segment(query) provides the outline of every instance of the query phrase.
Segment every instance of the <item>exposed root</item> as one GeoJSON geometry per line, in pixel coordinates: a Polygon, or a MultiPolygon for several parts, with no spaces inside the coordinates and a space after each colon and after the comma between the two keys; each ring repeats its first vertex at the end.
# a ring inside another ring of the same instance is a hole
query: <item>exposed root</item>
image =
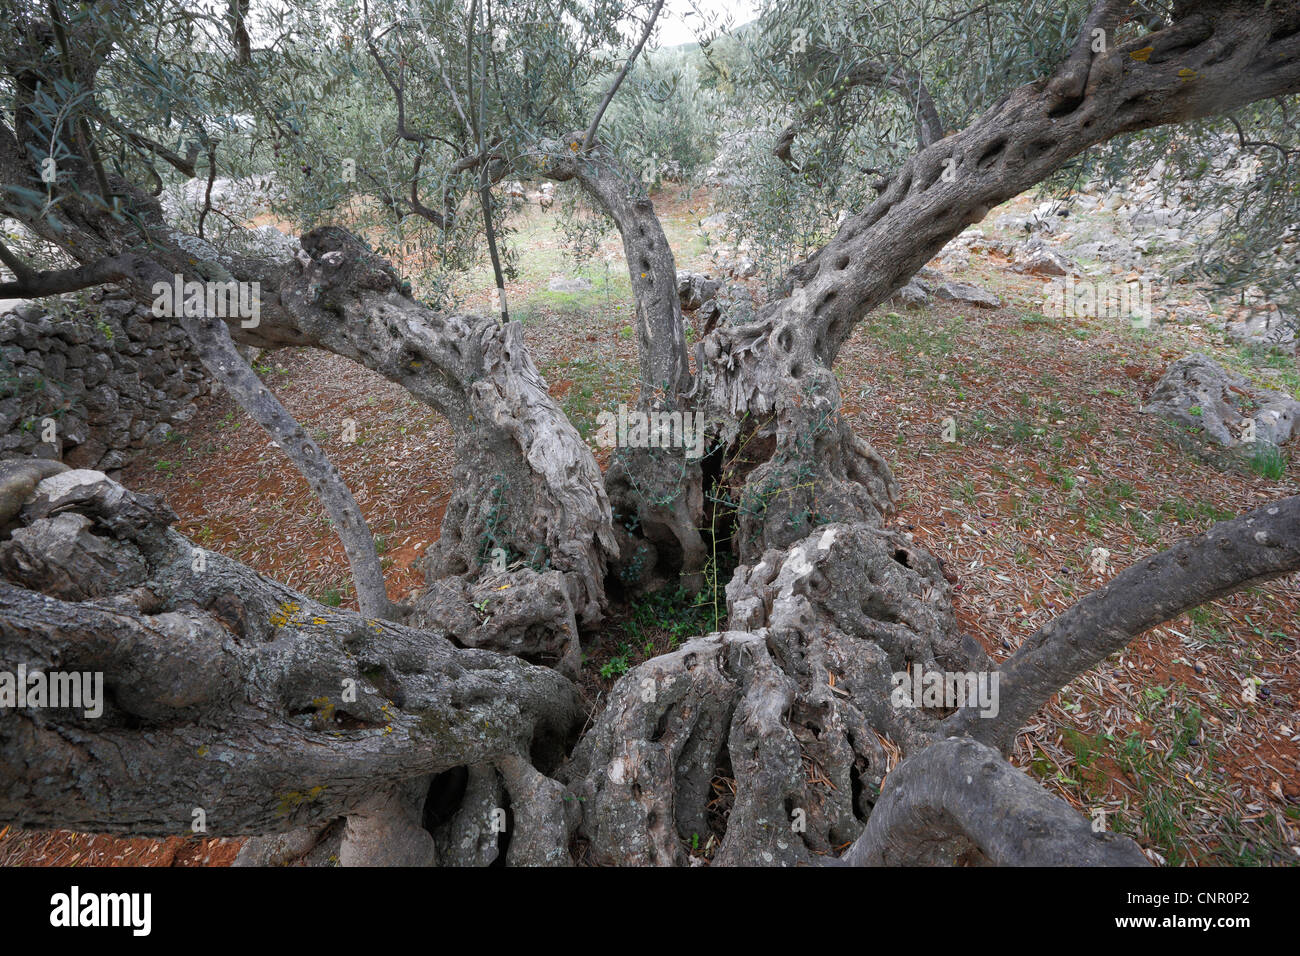
{"type": "Polygon", "coordinates": [[[1115,866],[1148,866],[1147,858],[1132,839],[1105,831],[1093,832],[1089,821],[1060,799],[1005,762],[995,749],[966,738],[947,738],[908,758],[892,773],[861,837],[842,858],[849,865],[934,865],[1115,866]]]}
{"type": "Polygon", "coordinates": [[[715,768],[725,757],[735,779],[735,799],[713,862],[724,865],[799,865],[832,855],[858,837],[885,776],[887,759],[878,734],[907,750],[926,747],[946,712],[899,705],[891,697],[893,674],[915,668],[968,671],[988,664],[976,645],[959,640],[945,582],[935,560],[898,533],[858,523],[829,525],[785,551],[769,551],[756,566],[740,568],[728,588],[729,623],[736,630],[696,639],[631,671],[615,685],[610,702],[561,774],[583,798],[583,829],[596,860],[680,864],[707,824],[704,805],[715,768]]]}

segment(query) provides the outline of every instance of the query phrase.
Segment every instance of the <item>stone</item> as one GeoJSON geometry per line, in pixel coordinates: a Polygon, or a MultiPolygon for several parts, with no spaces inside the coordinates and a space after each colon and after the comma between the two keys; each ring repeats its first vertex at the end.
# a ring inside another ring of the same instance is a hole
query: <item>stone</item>
{"type": "Polygon", "coordinates": [[[731,274],[738,278],[750,278],[758,274],[759,269],[757,263],[750,256],[741,255],[736,258],[730,267],[731,274]]]}
{"type": "Polygon", "coordinates": [[[908,308],[920,308],[926,306],[929,302],[929,294],[927,284],[914,276],[909,282],[898,290],[891,299],[895,302],[908,308]]]}
{"type": "Polygon", "coordinates": [[[1041,239],[1035,237],[1015,251],[1013,268],[1019,272],[1043,276],[1064,276],[1078,272],[1077,267],[1069,260],[1046,245],[1041,239]]]}
{"type": "Polygon", "coordinates": [[[968,304],[983,308],[1000,308],[1002,303],[999,297],[968,283],[954,282],[946,282],[937,286],[934,291],[935,297],[942,300],[968,304]]]}
{"type": "Polygon", "coordinates": [[[554,277],[548,283],[548,289],[553,292],[574,293],[591,290],[592,286],[591,281],[583,277],[554,277]]]}
{"type": "Polygon", "coordinates": [[[93,437],[88,439],[66,451],[63,457],[64,463],[73,469],[94,469],[98,466],[108,449],[104,443],[93,437]]]}
{"type": "Polygon", "coordinates": [[[1231,320],[1226,324],[1225,333],[1228,339],[1235,343],[1267,347],[1295,347],[1296,322],[1287,318],[1280,310],[1274,311],[1257,310],[1244,317],[1231,320]]]}
{"type": "Polygon", "coordinates": [[[715,298],[721,288],[721,282],[699,273],[687,272],[678,272],[678,291],[682,309],[686,311],[695,311],[715,298]]]}
{"type": "Polygon", "coordinates": [[[1173,363],[1157,383],[1147,404],[1141,410],[1142,414],[1154,415],[1202,433],[1216,444],[1233,449],[1252,446],[1258,443],[1281,445],[1293,437],[1300,414],[1300,403],[1285,394],[1254,386],[1243,376],[1224,368],[1203,353],[1193,353],[1173,363]],[[1246,422],[1253,422],[1254,442],[1244,440],[1249,433],[1246,422]]]}

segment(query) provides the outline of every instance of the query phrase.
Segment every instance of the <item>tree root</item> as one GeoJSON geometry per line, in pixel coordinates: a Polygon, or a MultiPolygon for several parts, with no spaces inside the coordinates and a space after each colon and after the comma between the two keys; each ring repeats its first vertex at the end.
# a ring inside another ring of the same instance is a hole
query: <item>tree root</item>
{"type": "Polygon", "coordinates": [[[841,859],[847,865],[949,866],[961,863],[972,865],[1063,866],[1149,866],[1147,858],[1133,840],[1107,831],[1093,832],[1089,822],[1066,803],[1005,762],[993,748],[965,738],[947,738],[904,760],[891,774],[862,835],[841,859]]]}

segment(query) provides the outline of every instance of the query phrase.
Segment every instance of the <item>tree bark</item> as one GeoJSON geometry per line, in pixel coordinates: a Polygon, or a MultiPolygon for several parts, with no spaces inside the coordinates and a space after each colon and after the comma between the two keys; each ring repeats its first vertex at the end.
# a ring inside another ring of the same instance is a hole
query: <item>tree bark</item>
{"type": "Polygon", "coordinates": [[[285,279],[279,297],[294,332],[310,343],[362,363],[400,385],[448,417],[457,437],[457,461],[453,475],[454,493],[427,565],[430,582],[452,575],[479,577],[498,547],[510,565],[522,561],[540,575],[553,568],[563,574],[572,616],[591,626],[603,617],[605,562],[614,547],[609,508],[598,468],[588,448],[551,397],[526,348],[519,324],[468,316],[438,314],[404,292],[394,271],[343,230],[327,227],[304,236],[298,275],[285,279]]]}
{"type": "Polygon", "coordinates": [[[1091,53],[1080,96],[1068,95],[1079,87],[1083,54],[1076,52],[1053,78],[1020,87],[964,129],[920,151],[904,164],[883,194],[864,211],[845,220],[833,240],[789,274],[803,296],[777,301],[761,314],[776,327],[787,322],[804,327],[816,354],[830,364],[859,320],[893,293],[964,228],[983,219],[989,210],[1039,182],[1085,149],[1126,132],[1223,113],[1256,100],[1300,91],[1300,11],[1295,3],[1257,4],[1237,2],[1194,13],[1161,30],[1091,53]]]}
{"type": "MultiPolygon", "coordinates": [[[[691,412],[693,382],[689,365],[674,256],[650,198],[640,181],[598,144],[582,152],[580,132],[566,138],[569,145],[551,148],[552,162],[545,175],[556,181],[575,181],[614,222],[622,238],[636,314],[640,376],[637,407],[644,412],[691,412]]],[[[688,458],[683,448],[617,448],[604,478],[613,513],[621,518],[613,527],[620,543],[615,569],[621,580],[637,588],[664,581],[666,575],[680,574],[683,585],[694,592],[705,585],[701,572],[708,559],[706,544],[700,530],[704,509],[704,479],[699,458],[688,458]]]]}
{"type": "Polygon", "coordinates": [[[543,175],[558,182],[575,180],[613,222],[621,234],[636,311],[640,370],[641,403],[644,408],[661,401],[669,409],[678,408],[683,395],[692,387],[673,253],[648,195],[638,179],[598,144],[583,152],[576,151],[583,134],[574,132],[568,139],[569,147],[552,143],[551,164],[543,175]]]}
{"type": "Polygon", "coordinates": [[[969,865],[1030,866],[1147,866],[1151,865],[1134,840],[1105,831],[1093,832],[1088,820],[1007,763],[993,749],[968,739],[948,738],[905,760],[891,773],[863,833],[840,860],[850,866],[936,866],[969,865]]]}
{"type": "Polygon", "coordinates": [[[199,808],[211,835],[283,833],[350,814],[385,816],[374,795],[408,780],[466,765],[517,759],[554,765],[582,716],[575,689],[556,672],[493,652],[457,649],[448,635],[375,620],[321,605],[214,552],[198,549],[168,527],[175,516],[157,500],[130,492],[96,472],[67,471],[43,480],[21,514],[21,527],[0,548],[0,661],[3,670],[102,672],[106,692],[103,715],[91,719],[78,710],[24,709],[0,711],[0,818],[27,827],[59,827],[158,836],[188,832],[199,808]],[[40,593],[54,582],[68,582],[60,598],[40,593]]]}

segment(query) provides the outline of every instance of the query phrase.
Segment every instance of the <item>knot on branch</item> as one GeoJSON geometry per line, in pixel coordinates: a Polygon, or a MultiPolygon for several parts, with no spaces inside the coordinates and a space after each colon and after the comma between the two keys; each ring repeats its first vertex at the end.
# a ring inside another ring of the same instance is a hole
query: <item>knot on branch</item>
{"type": "Polygon", "coordinates": [[[581,131],[573,131],[558,139],[545,139],[538,145],[538,163],[543,167],[540,174],[546,178],[558,182],[566,182],[577,176],[579,169],[578,164],[585,155],[589,155],[595,148],[595,144],[589,149],[584,146],[585,133],[581,131]]]}
{"type": "Polygon", "coordinates": [[[403,283],[395,269],[372,251],[359,239],[345,229],[331,226],[315,229],[300,238],[306,257],[299,257],[305,272],[321,290],[330,289],[358,293],[363,291],[386,292],[403,289],[403,283]]]}
{"type": "Polygon", "coordinates": [[[0,469],[0,521],[9,523],[9,539],[0,543],[0,569],[7,578],[28,588],[66,599],[79,600],[114,593],[141,583],[149,573],[149,558],[164,549],[164,538],[176,515],[167,505],[152,496],[131,492],[98,471],[70,470],[58,463],[6,462],[0,469]]]}

